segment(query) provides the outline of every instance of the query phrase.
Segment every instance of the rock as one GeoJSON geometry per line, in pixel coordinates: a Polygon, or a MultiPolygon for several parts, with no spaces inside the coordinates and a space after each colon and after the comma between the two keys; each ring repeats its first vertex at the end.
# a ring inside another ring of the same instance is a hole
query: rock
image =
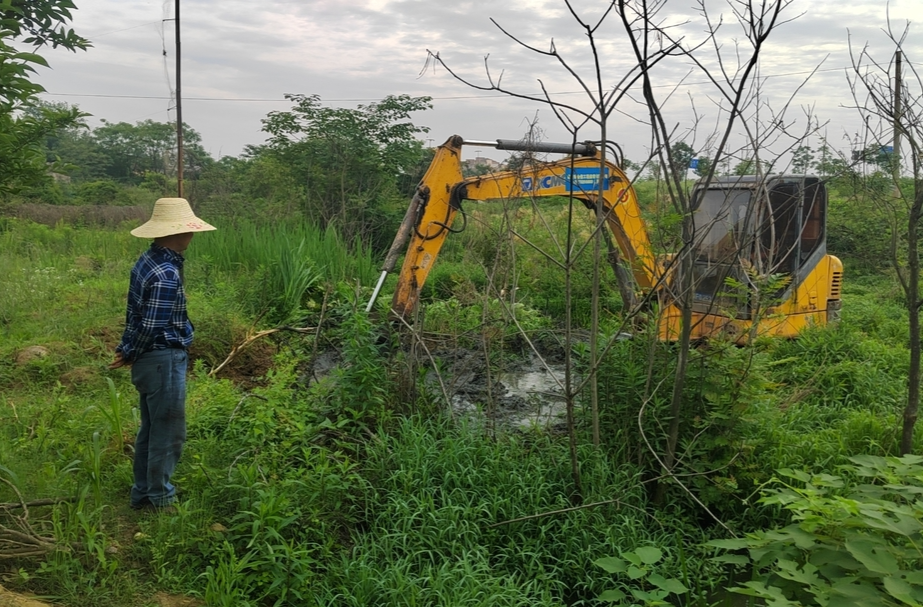
{"type": "Polygon", "coordinates": [[[16,356],[16,365],[23,366],[33,361],[47,357],[51,353],[48,349],[42,346],[29,346],[19,351],[16,356]]]}

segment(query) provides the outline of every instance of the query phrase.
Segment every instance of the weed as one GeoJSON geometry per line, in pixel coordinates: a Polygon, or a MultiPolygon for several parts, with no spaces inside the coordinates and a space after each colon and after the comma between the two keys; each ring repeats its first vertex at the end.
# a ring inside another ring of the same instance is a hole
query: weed
{"type": "Polygon", "coordinates": [[[720,562],[752,565],[755,578],[732,590],[741,594],[758,597],[773,605],[813,605],[844,604],[894,606],[918,604],[923,598],[923,550],[923,511],[919,497],[923,484],[923,456],[888,457],[856,456],[840,469],[843,475],[813,474],[797,470],[781,470],[773,486],[765,490],[761,502],[781,506],[791,517],[792,523],[776,530],[754,532],[744,539],[711,541],[708,546],[730,551],[747,550],[747,555],[732,553],[716,557],[720,562]]]}

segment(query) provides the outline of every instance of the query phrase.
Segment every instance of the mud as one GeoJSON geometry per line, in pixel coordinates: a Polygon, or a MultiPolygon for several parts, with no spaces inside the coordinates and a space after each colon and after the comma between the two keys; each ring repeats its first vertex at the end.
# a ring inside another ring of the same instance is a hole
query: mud
{"type": "MultiPolygon", "coordinates": [[[[537,355],[527,347],[516,352],[494,352],[489,365],[482,351],[459,348],[430,349],[438,371],[434,370],[429,356],[423,356],[418,363],[429,368],[424,377],[425,388],[438,401],[444,401],[443,385],[454,417],[463,417],[477,424],[490,424],[496,429],[524,430],[529,428],[564,429],[566,409],[563,386],[565,381],[564,350],[553,338],[542,342],[535,342],[541,354],[537,355]]],[[[319,352],[313,362],[301,369],[298,383],[307,386],[322,380],[343,363],[340,353],[333,349],[319,352]]],[[[580,381],[575,375],[571,381],[580,381]]]]}
{"type": "MultiPolygon", "coordinates": [[[[464,416],[477,423],[492,423],[495,427],[509,429],[546,428],[557,429],[563,425],[566,411],[564,395],[565,365],[552,356],[543,360],[534,354],[508,362],[493,370],[489,369],[482,353],[463,350],[434,353],[434,357],[440,362],[441,376],[455,416],[464,416]]],[[[429,389],[435,394],[440,394],[441,390],[436,372],[432,370],[425,376],[429,389]]]]}

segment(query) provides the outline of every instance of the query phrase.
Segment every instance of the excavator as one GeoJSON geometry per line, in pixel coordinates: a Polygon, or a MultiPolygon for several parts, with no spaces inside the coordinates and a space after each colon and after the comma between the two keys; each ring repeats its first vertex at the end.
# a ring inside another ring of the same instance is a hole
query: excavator
{"type": "Polygon", "coordinates": [[[841,305],[842,262],[826,250],[827,191],[821,178],[802,175],[723,176],[697,182],[691,192],[693,215],[692,243],[686,263],[678,263],[678,254],[656,254],[632,183],[617,163],[602,157],[600,145],[607,145],[607,158],[618,159],[617,149],[610,144],[467,140],[455,135],[438,148],[416,191],[388,254],[367,309],[371,309],[401,253],[405,253],[391,307],[391,314],[408,320],[418,302],[420,292],[449,234],[465,200],[480,201],[529,197],[573,197],[601,216],[616,243],[623,263],[612,262],[619,283],[629,283],[639,301],[656,308],[657,337],[673,342],[680,337],[683,302],[691,303],[691,339],[706,339],[721,335],[743,344],[760,335],[793,337],[806,327],[838,321],[841,305]],[[467,145],[511,151],[566,155],[559,161],[527,164],[520,170],[463,178],[461,150],[467,145]]]}

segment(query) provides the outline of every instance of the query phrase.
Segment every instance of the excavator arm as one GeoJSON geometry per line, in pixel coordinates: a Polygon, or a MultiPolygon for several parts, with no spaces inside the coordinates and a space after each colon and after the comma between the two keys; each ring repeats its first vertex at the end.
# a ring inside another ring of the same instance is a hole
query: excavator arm
{"type": "Polygon", "coordinates": [[[481,201],[512,198],[558,196],[578,198],[595,211],[598,197],[602,193],[602,214],[619,247],[622,256],[628,263],[635,281],[643,291],[656,285],[663,271],[656,262],[636,196],[628,178],[615,164],[602,160],[592,144],[521,143],[517,141],[467,142],[481,146],[494,145],[499,149],[569,154],[564,160],[532,166],[516,172],[507,171],[465,179],[462,174],[461,147],[467,143],[461,137],[453,136],[439,147],[413,198],[382,269],[382,274],[368,307],[372,306],[388,273],[392,271],[401,252],[407,248],[392,304],[393,312],[402,317],[408,316],[417,304],[420,292],[461,209],[463,200],[481,201]]]}

